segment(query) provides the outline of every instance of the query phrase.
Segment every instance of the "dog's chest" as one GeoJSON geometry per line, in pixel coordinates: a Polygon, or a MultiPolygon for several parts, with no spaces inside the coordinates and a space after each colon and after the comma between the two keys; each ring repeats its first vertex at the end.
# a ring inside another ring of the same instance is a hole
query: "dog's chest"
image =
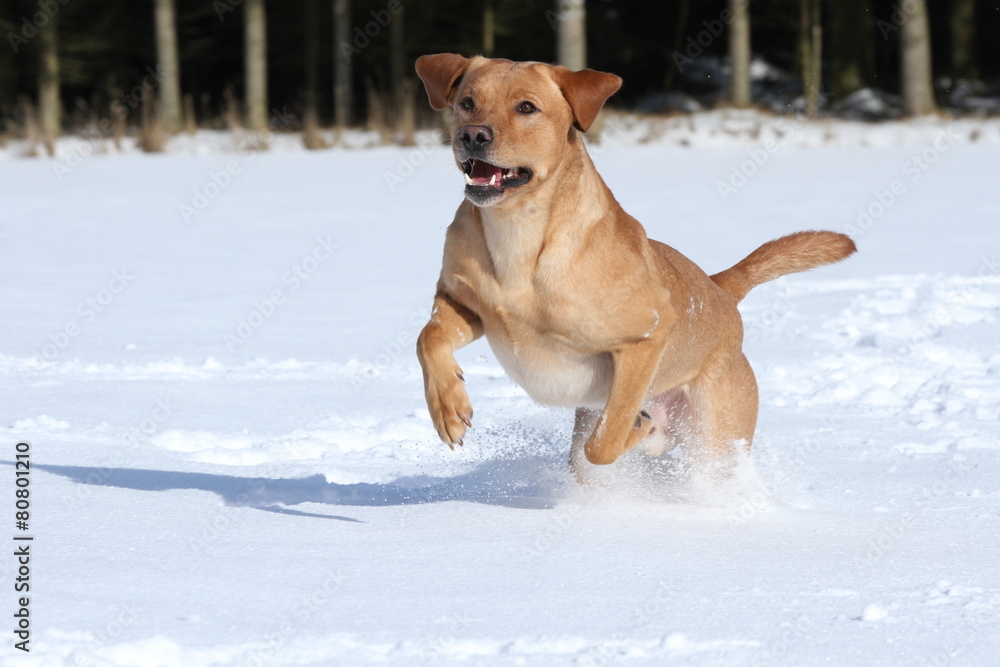
{"type": "Polygon", "coordinates": [[[612,375],[611,355],[604,353],[593,353],[580,346],[580,323],[568,317],[568,310],[555,302],[565,301],[567,297],[548,290],[541,290],[529,283],[518,285],[502,284],[479,273],[478,277],[455,275],[448,281],[450,289],[459,301],[467,304],[481,319],[488,342],[505,370],[536,402],[547,405],[603,407],[607,399],[612,375]]]}
{"type": "Polygon", "coordinates": [[[518,344],[505,335],[503,331],[487,329],[486,336],[498,360],[512,379],[528,393],[537,403],[554,406],[603,408],[607,400],[612,377],[612,366],[610,354],[580,354],[558,346],[539,344],[535,340],[529,345],[518,344]]]}

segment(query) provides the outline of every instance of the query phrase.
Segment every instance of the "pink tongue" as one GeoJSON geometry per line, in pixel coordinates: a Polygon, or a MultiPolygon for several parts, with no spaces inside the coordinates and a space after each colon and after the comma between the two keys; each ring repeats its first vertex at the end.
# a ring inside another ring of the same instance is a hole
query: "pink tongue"
{"type": "Polygon", "coordinates": [[[503,170],[500,167],[475,159],[470,177],[475,185],[489,185],[492,178],[494,187],[501,188],[502,174],[503,170]]]}

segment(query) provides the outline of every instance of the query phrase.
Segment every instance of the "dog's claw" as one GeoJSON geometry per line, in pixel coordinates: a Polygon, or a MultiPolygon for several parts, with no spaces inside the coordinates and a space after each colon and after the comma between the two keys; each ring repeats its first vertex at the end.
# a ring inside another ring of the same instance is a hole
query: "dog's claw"
{"type": "Polygon", "coordinates": [[[459,447],[464,446],[464,443],[462,439],[461,438],[458,442],[459,447]]]}
{"type": "Polygon", "coordinates": [[[459,371],[456,375],[460,381],[465,382],[464,373],[461,371],[459,371]]]}
{"type": "Polygon", "coordinates": [[[451,451],[454,451],[454,446],[452,443],[448,442],[446,443],[451,451]]]}

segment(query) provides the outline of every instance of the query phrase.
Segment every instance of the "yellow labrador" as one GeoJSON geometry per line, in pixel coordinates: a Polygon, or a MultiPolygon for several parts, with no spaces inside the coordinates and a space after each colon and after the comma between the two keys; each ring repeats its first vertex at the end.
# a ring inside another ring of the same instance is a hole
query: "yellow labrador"
{"type": "Polygon", "coordinates": [[[743,327],[737,304],[754,286],[786,274],[841,260],[856,250],[846,235],[823,231],[799,232],[765,244],[731,268],[711,277],[675,249],[648,238],[641,224],[623,210],[592,164],[582,138],[607,99],[622,85],[619,76],[539,63],[439,54],[420,57],[415,64],[433,109],[453,108],[451,136],[455,160],[465,179],[465,197],[447,231],[442,268],[431,318],[416,343],[431,419],[444,443],[461,445],[473,413],[454,351],[484,335],[506,371],[537,403],[578,408],[569,462],[578,479],[584,479],[586,464],[610,464],[640,442],[654,455],[683,443],[701,460],[729,461],[738,448],[750,449],[757,419],[758,395],[754,374],[742,351],[743,327]]]}

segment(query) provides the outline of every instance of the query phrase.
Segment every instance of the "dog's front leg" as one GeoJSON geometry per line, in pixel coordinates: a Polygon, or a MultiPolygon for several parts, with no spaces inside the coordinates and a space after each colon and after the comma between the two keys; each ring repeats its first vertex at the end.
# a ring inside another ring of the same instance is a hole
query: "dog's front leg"
{"type": "Polygon", "coordinates": [[[605,409],[584,448],[585,456],[590,463],[601,465],[613,463],[626,451],[648,436],[655,425],[649,414],[645,413],[642,408],[664,352],[664,346],[660,341],[646,340],[612,353],[614,364],[614,373],[611,390],[605,409]]]}
{"type": "Polygon", "coordinates": [[[471,427],[472,409],[464,384],[464,376],[452,352],[479,338],[483,332],[482,322],[474,313],[439,290],[435,297],[431,319],[423,329],[417,341],[417,355],[422,368],[427,405],[435,427],[443,441],[453,449],[456,443],[460,445],[467,428],[471,427]]]}

